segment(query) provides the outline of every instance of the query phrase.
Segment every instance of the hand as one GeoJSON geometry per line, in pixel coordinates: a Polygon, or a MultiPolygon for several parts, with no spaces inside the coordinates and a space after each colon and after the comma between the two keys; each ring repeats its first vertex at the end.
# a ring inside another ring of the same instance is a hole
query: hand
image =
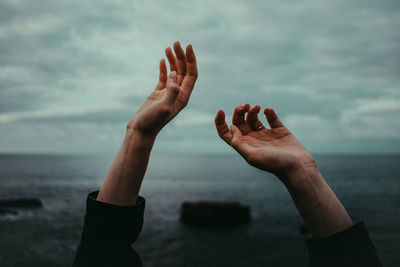
{"type": "Polygon", "coordinates": [[[167,75],[167,68],[164,58],[160,62],[160,68],[159,81],[155,89],[129,122],[127,127],[128,131],[132,131],[146,137],[155,138],[159,131],[181,111],[186,106],[188,102],[198,76],[195,54],[191,45],[186,46],[186,55],[179,42],[175,42],[173,46],[176,56],[173,54],[172,49],[168,47],[165,52],[169,62],[171,74],[167,75]]]}
{"type": "Polygon", "coordinates": [[[235,149],[249,164],[258,168],[275,174],[282,180],[288,179],[291,173],[296,172],[301,169],[317,168],[313,158],[292,134],[282,123],[272,108],[265,108],[264,113],[271,129],[266,129],[258,118],[258,114],[261,107],[257,105],[250,108],[250,104],[244,104],[236,107],[233,114],[232,122],[233,124],[230,129],[225,121],[225,114],[221,109],[216,116],[215,123],[219,136],[227,143],[235,149]]]}
{"type": "Polygon", "coordinates": [[[97,197],[97,200],[116,205],[135,205],[145,173],[154,141],[158,132],[182,110],[186,106],[198,75],[195,55],[191,45],[186,46],[186,55],[180,46],[179,42],[175,42],[173,47],[176,55],[176,58],[170,47],[166,49],[166,55],[168,59],[171,73],[167,75],[167,68],[164,58],[160,63],[160,70],[159,81],[155,89],[129,122],[127,126],[127,133],[123,142],[108,172],[104,182],[97,197]]]}
{"type": "Polygon", "coordinates": [[[231,130],[226,123],[224,111],[220,110],[215,119],[216,128],[220,137],[242,155],[248,163],[258,168],[275,174],[284,183],[311,233],[313,237],[323,237],[345,230],[354,224],[341,203],[319,172],[314,159],[282,123],[272,108],[265,108],[264,113],[271,129],[264,128],[258,117],[260,106],[250,107],[249,103],[235,107],[233,116],[231,130]]]}

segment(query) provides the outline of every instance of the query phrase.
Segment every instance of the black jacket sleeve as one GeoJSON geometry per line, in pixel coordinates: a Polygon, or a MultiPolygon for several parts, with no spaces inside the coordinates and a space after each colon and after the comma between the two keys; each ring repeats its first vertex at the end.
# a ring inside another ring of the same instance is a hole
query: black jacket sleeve
{"type": "Polygon", "coordinates": [[[371,267],[382,266],[375,247],[370,238],[367,230],[363,222],[361,222],[343,231],[326,237],[306,240],[309,256],[309,267],[329,267],[333,266],[350,267],[371,267]]]}
{"type": "MultiPolygon", "coordinates": [[[[142,267],[142,263],[139,255],[132,246],[138,237],[142,229],[145,204],[145,198],[139,197],[135,206],[117,206],[98,201],[96,199],[98,192],[92,192],[88,197],[83,231],[81,241],[72,267],[87,267],[91,266],[100,267],[142,267]]],[[[369,236],[365,225],[361,222],[341,232],[322,238],[306,240],[309,256],[309,267],[331,267],[335,266],[348,267],[373,267],[382,266],[374,246],[369,236]]]]}
{"type": "Polygon", "coordinates": [[[132,206],[118,206],[105,203],[96,200],[98,191],[89,194],[87,199],[86,208],[86,213],[84,221],[84,227],[80,243],[74,260],[73,267],[87,267],[91,266],[102,267],[115,267],[141,267],[142,263],[139,255],[132,246],[138,237],[142,229],[145,204],[145,199],[139,196],[136,205],[132,206]]]}

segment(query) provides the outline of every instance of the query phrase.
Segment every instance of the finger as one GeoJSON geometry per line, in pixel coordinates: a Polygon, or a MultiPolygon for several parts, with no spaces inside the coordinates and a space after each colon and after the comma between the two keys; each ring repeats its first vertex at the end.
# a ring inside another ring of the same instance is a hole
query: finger
{"type": "Polygon", "coordinates": [[[160,65],[159,67],[160,71],[159,76],[159,81],[156,87],[156,90],[160,90],[165,88],[166,87],[167,77],[167,68],[166,64],[165,59],[163,59],[160,61],[160,65]]]}
{"type": "Polygon", "coordinates": [[[171,48],[169,47],[167,48],[166,49],[165,53],[166,55],[170,66],[170,70],[171,72],[173,71],[177,71],[177,66],[176,59],[173,53],[171,48]]]}
{"type": "Polygon", "coordinates": [[[250,154],[251,148],[249,144],[243,140],[243,135],[238,127],[232,124],[230,130],[232,134],[231,145],[236,151],[246,159],[249,154],[250,154]]]}
{"type": "Polygon", "coordinates": [[[237,126],[239,126],[245,123],[245,113],[249,110],[250,106],[249,104],[243,104],[236,107],[234,111],[232,119],[232,123],[237,126]]]}
{"type": "Polygon", "coordinates": [[[251,130],[255,130],[259,129],[259,127],[263,125],[261,121],[258,118],[258,114],[260,110],[260,106],[258,105],[251,107],[247,113],[246,121],[250,126],[253,129],[251,130]]]}
{"type": "Polygon", "coordinates": [[[283,123],[280,120],[273,109],[271,108],[266,108],[264,111],[264,113],[269,124],[271,128],[275,128],[284,127],[283,123]]]}
{"type": "Polygon", "coordinates": [[[175,71],[172,71],[169,75],[167,83],[166,92],[163,102],[167,104],[168,105],[173,105],[175,102],[179,93],[180,88],[177,82],[177,75],[175,71]]]}
{"type": "Polygon", "coordinates": [[[180,41],[178,41],[174,43],[173,48],[175,52],[177,60],[177,68],[178,80],[178,84],[180,84],[181,85],[183,80],[186,73],[186,59],[185,54],[179,42],[180,41]]]}
{"type": "Polygon", "coordinates": [[[227,144],[231,145],[232,134],[228,127],[228,126],[225,120],[225,114],[223,110],[219,110],[215,118],[215,123],[218,134],[227,144]]]}
{"type": "Polygon", "coordinates": [[[197,78],[197,67],[196,58],[192,45],[188,45],[186,48],[186,63],[187,71],[186,73],[191,76],[196,76],[197,78]]]}
{"type": "Polygon", "coordinates": [[[196,59],[195,54],[191,45],[186,46],[186,74],[182,82],[181,87],[182,92],[184,100],[185,98],[188,102],[188,100],[195,85],[198,75],[196,59]]]}

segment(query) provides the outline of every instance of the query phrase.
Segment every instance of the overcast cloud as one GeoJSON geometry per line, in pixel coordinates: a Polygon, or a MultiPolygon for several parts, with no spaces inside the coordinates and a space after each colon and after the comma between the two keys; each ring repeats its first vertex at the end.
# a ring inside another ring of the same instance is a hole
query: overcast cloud
{"type": "Polygon", "coordinates": [[[400,153],[400,4],[399,0],[385,1],[360,0],[256,1],[130,1],[77,0],[61,1],[0,0],[0,152],[81,153],[110,153],[117,149],[123,137],[126,123],[155,86],[158,74],[158,62],[164,55],[164,49],[178,39],[183,45],[192,44],[197,55],[199,68],[199,79],[188,106],[161,134],[156,145],[157,152],[208,153],[228,153],[232,151],[218,138],[213,125],[214,116],[220,107],[230,114],[236,104],[247,103],[274,107],[285,124],[314,153],[400,153]]]}

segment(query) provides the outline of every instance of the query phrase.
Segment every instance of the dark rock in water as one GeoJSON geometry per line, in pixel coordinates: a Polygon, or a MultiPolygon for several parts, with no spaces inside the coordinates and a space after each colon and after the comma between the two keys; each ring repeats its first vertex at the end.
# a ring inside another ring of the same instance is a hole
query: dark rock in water
{"type": "Polygon", "coordinates": [[[11,215],[16,215],[19,213],[18,212],[12,209],[8,209],[11,207],[12,208],[18,208],[29,209],[40,208],[43,206],[41,201],[39,200],[41,199],[31,198],[22,198],[18,199],[14,199],[0,200],[0,216],[11,215]]]}
{"type": "Polygon", "coordinates": [[[17,215],[18,213],[17,211],[4,208],[0,207],[0,216],[13,215],[17,215]]]}
{"type": "Polygon", "coordinates": [[[299,229],[302,234],[304,235],[308,235],[309,233],[309,231],[306,225],[304,224],[302,224],[299,229]]]}
{"type": "Polygon", "coordinates": [[[241,204],[237,202],[225,202],[203,201],[197,202],[184,202],[181,207],[180,218],[182,222],[186,224],[191,226],[195,226],[213,228],[221,228],[230,227],[246,223],[250,221],[250,207],[241,204]]]}
{"type": "Polygon", "coordinates": [[[0,200],[0,206],[8,207],[21,208],[40,208],[43,206],[41,201],[39,200],[41,199],[33,198],[25,198],[21,199],[16,199],[0,200]]]}

